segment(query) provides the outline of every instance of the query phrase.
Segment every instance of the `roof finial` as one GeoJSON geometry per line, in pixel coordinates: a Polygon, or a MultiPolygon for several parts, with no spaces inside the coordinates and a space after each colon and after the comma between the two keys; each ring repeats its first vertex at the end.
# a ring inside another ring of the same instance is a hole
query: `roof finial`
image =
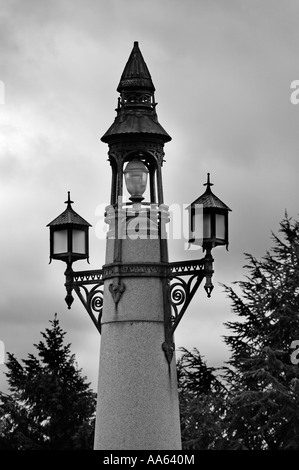
{"type": "Polygon", "coordinates": [[[210,182],[210,173],[207,173],[207,182],[203,184],[205,185],[203,186],[207,186],[207,190],[214,184],[210,182]]]}
{"type": "Polygon", "coordinates": [[[68,191],[68,197],[67,201],[64,202],[69,205],[67,206],[70,207],[71,207],[71,205],[73,202],[70,197],[70,191],[68,191]]]}

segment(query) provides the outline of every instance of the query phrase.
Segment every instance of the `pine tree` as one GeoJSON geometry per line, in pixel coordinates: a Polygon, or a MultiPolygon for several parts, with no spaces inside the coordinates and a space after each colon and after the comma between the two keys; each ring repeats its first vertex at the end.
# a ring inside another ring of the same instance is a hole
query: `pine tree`
{"type": "Polygon", "coordinates": [[[299,224],[286,216],[280,224],[280,231],[283,235],[282,239],[272,233],[274,244],[272,249],[260,260],[246,253],[247,263],[245,267],[249,272],[246,280],[236,283],[241,291],[240,296],[230,287],[224,286],[232,303],[232,309],[240,320],[225,323],[231,334],[224,339],[232,351],[230,363],[231,369],[227,379],[230,384],[230,406],[227,412],[227,430],[231,448],[256,450],[265,449],[299,449],[299,366],[291,362],[293,341],[299,340],[299,224]]]}
{"type": "Polygon", "coordinates": [[[50,450],[63,449],[85,449],[92,448],[95,405],[95,395],[90,388],[90,384],[86,382],[86,377],[81,377],[81,371],[75,363],[75,356],[70,351],[70,344],[64,344],[64,337],[66,333],[61,329],[56,313],[54,319],[50,321],[51,327],[41,333],[44,340],[34,345],[38,352],[38,357],[28,353],[28,358],[19,362],[14,355],[9,353],[6,365],[8,369],[7,376],[11,395],[0,394],[0,413],[1,417],[0,434],[0,445],[16,449],[50,450]]]}
{"type": "Polygon", "coordinates": [[[223,424],[223,420],[225,415],[225,405],[226,391],[224,385],[218,377],[219,371],[212,367],[208,367],[202,358],[199,352],[195,347],[192,353],[184,348],[180,348],[183,354],[177,362],[179,396],[182,439],[183,449],[196,450],[209,450],[222,448],[225,440],[223,424]]]}

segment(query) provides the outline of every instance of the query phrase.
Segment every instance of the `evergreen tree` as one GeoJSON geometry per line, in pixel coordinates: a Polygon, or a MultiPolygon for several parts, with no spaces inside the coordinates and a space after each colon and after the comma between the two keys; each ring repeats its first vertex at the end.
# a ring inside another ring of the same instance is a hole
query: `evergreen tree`
{"type": "Polygon", "coordinates": [[[38,357],[28,353],[28,358],[19,362],[14,355],[9,353],[6,365],[8,369],[7,376],[11,395],[0,394],[0,414],[1,418],[0,431],[0,447],[5,448],[43,450],[70,449],[85,449],[92,448],[94,423],[95,403],[95,395],[90,389],[90,384],[86,382],[86,377],[81,377],[81,371],[75,363],[75,356],[70,353],[70,344],[64,344],[64,337],[66,333],[61,329],[56,313],[54,319],[50,321],[51,327],[41,333],[44,340],[34,345],[38,352],[38,357]]]}
{"type": "Polygon", "coordinates": [[[281,239],[272,233],[274,247],[260,260],[246,253],[248,275],[245,280],[237,283],[241,292],[240,296],[230,287],[224,286],[232,303],[232,308],[240,320],[226,323],[230,333],[225,339],[232,352],[230,363],[231,370],[227,378],[230,385],[230,405],[227,411],[227,429],[230,448],[259,450],[264,449],[299,449],[299,366],[291,362],[293,341],[299,340],[299,224],[286,216],[280,224],[281,239]]]}
{"type": "Polygon", "coordinates": [[[223,422],[225,414],[225,405],[226,391],[223,385],[216,375],[218,371],[214,368],[208,367],[201,357],[200,353],[195,347],[192,353],[184,348],[180,348],[183,353],[177,363],[180,408],[181,428],[183,449],[196,450],[204,450],[221,449],[225,441],[223,422]]]}

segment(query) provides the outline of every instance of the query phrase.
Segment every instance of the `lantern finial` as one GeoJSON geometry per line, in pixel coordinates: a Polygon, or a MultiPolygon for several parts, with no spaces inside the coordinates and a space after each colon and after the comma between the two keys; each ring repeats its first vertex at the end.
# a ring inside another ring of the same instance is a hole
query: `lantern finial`
{"type": "Polygon", "coordinates": [[[68,197],[67,201],[64,202],[69,205],[67,206],[70,207],[71,207],[71,205],[74,201],[71,200],[70,195],[70,191],[68,191],[68,197]]]}
{"type": "Polygon", "coordinates": [[[212,186],[213,186],[213,183],[210,182],[210,174],[208,171],[207,176],[207,182],[203,184],[205,185],[203,186],[207,186],[207,190],[208,189],[212,186]]]}

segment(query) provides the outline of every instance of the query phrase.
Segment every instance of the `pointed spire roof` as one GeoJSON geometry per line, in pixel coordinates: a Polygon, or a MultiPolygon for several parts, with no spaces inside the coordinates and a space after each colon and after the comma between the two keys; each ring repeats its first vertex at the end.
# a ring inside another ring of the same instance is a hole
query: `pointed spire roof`
{"type": "Polygon", "coordinates": [[[137,40],[134,45],[121,77],[117,90],[120,94],[118,101],[117,115],[113,123],[101,139],[105,143],[110,143],[121,138],[131,139],[142,138],[146,135],[157,138],[164,143],[170,141],[171,137],[163,128],[158,121],[156,110],[156,104],[154,96],[155,89],[147,66],[142,55],[137,40]]]}
{"type": "Polygon", "coordinates": [[[224,209],[230,211],[232,210],[216,196],[211,190],[211,186],[214,184],[210,182],[210,173],[207,173],[207,182],[203,186],[207,186],[206,191],[191,204],[191,206],[195,205],[196,204],[202,204],[204,208],[224,209]]]}
{"type": "Polygon", "coordinates": [[[117,91],[121,93],[125,89],[135,87],[140,88],[138,87],[146,88],[154,93],[155,89],[152,81],[150,73],[139,48],[138,41],[135,41],[132,51],[126,64],[123,72],[118,86],[117,91]]]}
{"type": "Polygon", "coordinates": [[[53,226],[69,224],[84,226],[91,226],[89,223],[78,214],[74,211],[71,205],[73,202],[70,197],[70,191],[68,191],[68,200],[64,203],[68,205],[67,206],[66,210],[57,217],[51,222],[46,226],[53,226]]]}

